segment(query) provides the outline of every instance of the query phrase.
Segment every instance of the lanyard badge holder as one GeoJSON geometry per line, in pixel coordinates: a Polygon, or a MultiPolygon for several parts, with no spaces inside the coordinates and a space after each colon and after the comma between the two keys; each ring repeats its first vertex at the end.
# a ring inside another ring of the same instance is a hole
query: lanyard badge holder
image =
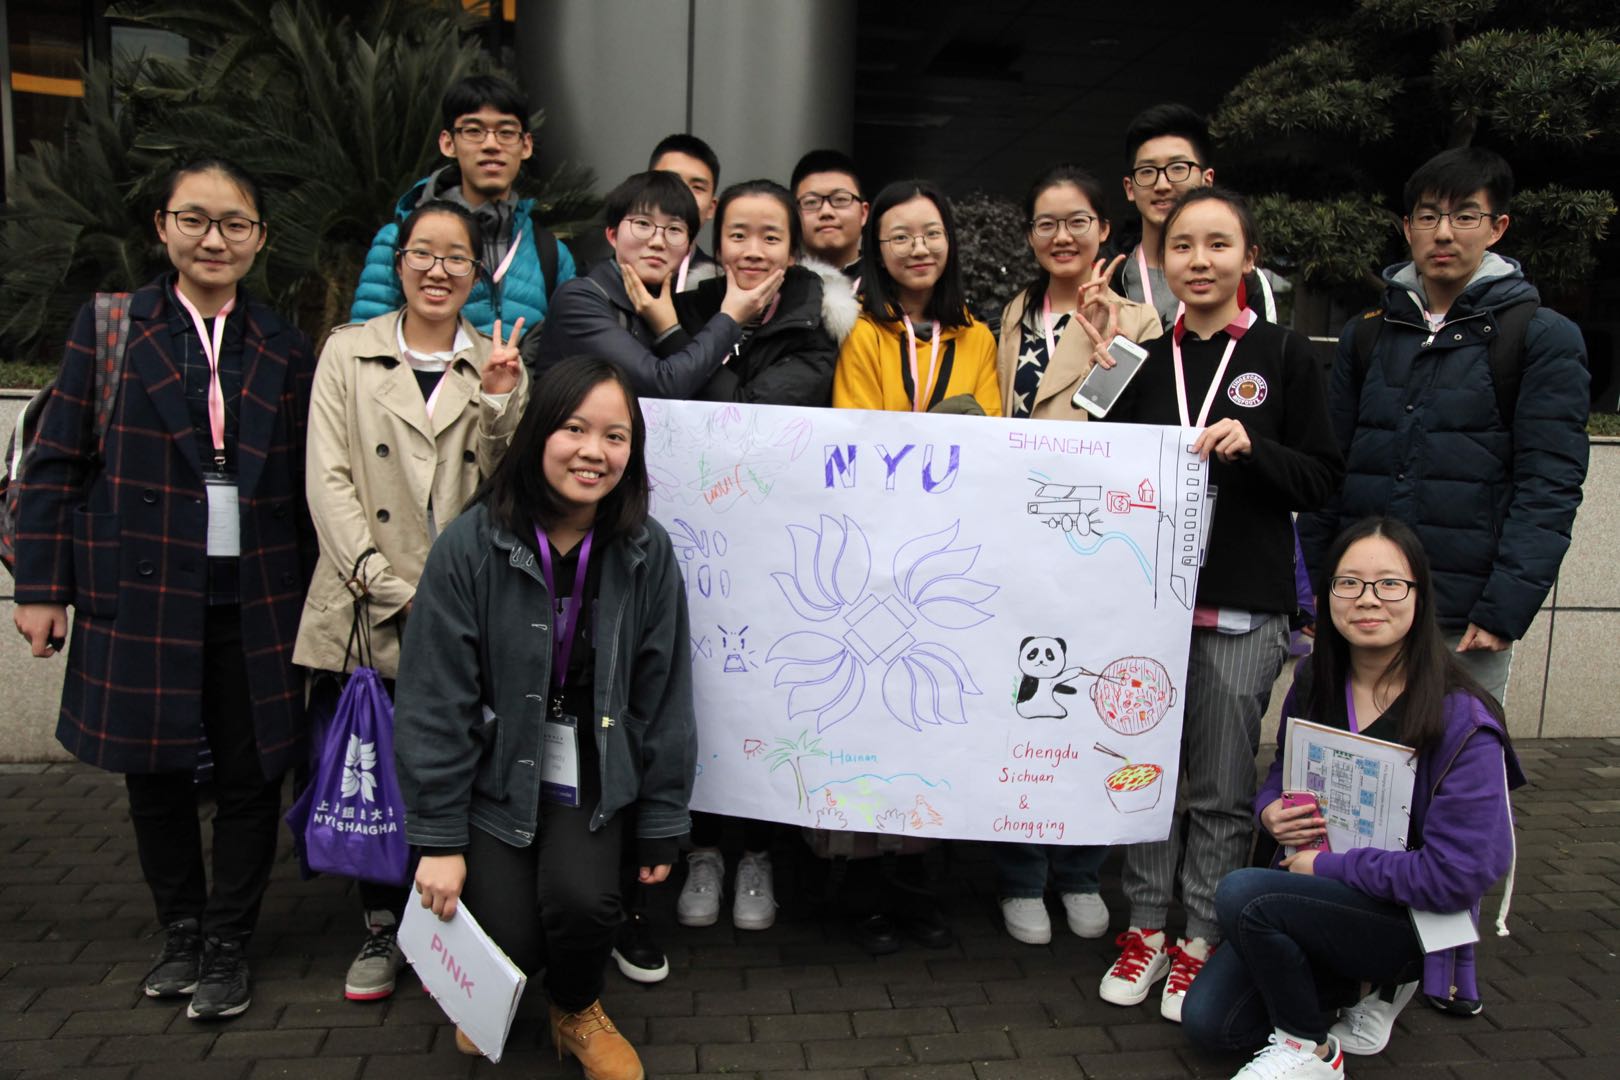
{"type": "Polygon", "coordinates": [[[565,710],[562,693],[566,685],[568,667],[584,604],[583,597],[591,552],[594,530],[588,531],[582,541],[572,595],[559,603],[549,541],[545,531],[536,525],[535,532],[543,577],[554,609],[553,629],[552,702],[544,724],[541,769],[541,795],[546,801],[573,808],[580,806],[579,719],[565,710]]]}
{"type": "Polygon", "coordinates": [[[201,313],[177,287],[174,294],[191,319],[209,367],[207,402],[213,457],[213,471],[204,475],[208,507],[206,553],[209,558],[234,558],[240,556],[240,515],[236,479],[226,471],[225,437],[225,411],[219,371],[220,357],[227,318],[236,305],[234,297],[223,305],[215,316],[212,336],[201,313]]]}

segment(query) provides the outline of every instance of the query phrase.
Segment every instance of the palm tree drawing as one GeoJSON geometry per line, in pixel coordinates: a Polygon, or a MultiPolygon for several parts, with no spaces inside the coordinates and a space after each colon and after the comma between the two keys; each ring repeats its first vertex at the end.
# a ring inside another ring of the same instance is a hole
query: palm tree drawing
{"type": "Polygon", "coordinates": [[[795,777],[798,809],[806,809],[810,803],[800,763],[805,757],[828,757],[827,751],[821,749],[821,738],[810,738],[806,728],[796,740],[781,738],[776,739],[776,748],[769,753],[766,760],[770,763],[769,771],[773,772],[785,765],[791,768],[795,777]]]}

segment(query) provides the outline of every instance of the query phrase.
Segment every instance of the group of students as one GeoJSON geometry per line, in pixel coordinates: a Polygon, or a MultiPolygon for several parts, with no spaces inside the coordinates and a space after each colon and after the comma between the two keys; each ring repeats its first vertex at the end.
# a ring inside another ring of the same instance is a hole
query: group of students
{"type": "MultiPolygon", "coordinates": [[[[1130,128],[1124,190],[1143,218],[1141,243],[1109,262],[1107,192],[1087,170],[1062,164],[1036,178],[1023,204],[1038,276],[1005,307],[999,340],[966,309],[951,202],[929,181],[891,183],[868,201],[851,161],[833,150],[807,154],[787,187],[761,179],[719,188],[719,163],[699,139],[674,135],[605,199],[606,257],[582,274],[511,187],[534,145],[516,89],[480,75],[446,93],[440,149],[455,161],[405,194],[366,260],[351,324],[333,330],[321,350],[239,286],[268,234],[257,184],[228,161],[193,161],[171,176],[154,221],[173,268],[127,298],[128,341],[108,371],[106,302],[88,303],[76,322],[23,479],[17,540],[17,627],[40,657],[63,650],[75,607],[57,737],[81,760],[126,774],[139,855],[167,938],[143,986],[151,997],[187,996],[191,1018],[234,1017],[252,1000],[245,953],[274,857],[282,776],[303,752],[303,715],[351,671],[354,619],[367,620],[374,663],[395,699],[395,758],[417,867],[411,885],[359,887],[368,933],[345,978],[349,998],[387,997],[401,963],[394,930],[412,897],[444,919],[463,901],[525,972],[544,969],[553,1038],[595,1077],[641,1077],[639,1057],[600,1006],[606,964],[649,982],[669,972],[639,917],[642,890],[665,880],[687,848],[679,922],[713,924],[726,886],[718,818],[687,814],[697,748],[685,594],[670,537],[650,514],[641,396],[1086,421],[1073,395],[1116,333],[1145,346],[1150,356],[1107,420],[1194,427],[1220,501],[1199,583],[1187,677],[1180,807],[1167,840],[1125,849],[1128,927],[1098,991],[1106,1002],[1135,1006],[1163,979],[1159,1009],[1205,1043],[1249,1049],[1272,1036],[1242,1077],[1343,1076],[1343,1052],[1377,1052],[1418,977],[1439,1003],[1477,1004],[1468,951],[1425,958],[1404,911],[1472,909],[1512,859],[1507,788],[1520,779],[1497,702],[1444,647],[1424,545],[1398,520],[1370,519],[1340,533],[1318,569],[1326,609],[1285,711],[1416,747],[1420,790],[1409,851],[1295,852],[1275,870],[1244,870],[1256,826],[1284,846],[1306,844],[1325,824],[1310,808],[1282,809],[1277,765],[1257,795],[1253,766],[1271,686],[1282,670],[1297,604],[1293,515],[1329,506],[1345,472],[1318,365],[1303,338],[1276,324],[1253,223],[1241,197],[1217,187],[1194,116],[1177,106],[1148,110],[1130,128]],[[211,887],[206,884],[194,771],[202,747],[212,752],[215,807],[211,887]],[[1175,939],[1165,929],[1177,881],[1188,923],[1175,939]],[[95,410],[111,394],[111,423],[99,431],[95,410]],[[712,219],[712,258],[698,243],[712,219]]],[[[1050,941],[1049,876],[1074,933],[1100,938],[1111,923],[1097,880],[1105,848],[994,844],[1006,930],[1021,943],[1050,941]]],[[[746,821],[731,913],[741,930],[774,923],[773,826],[746,821]]],[[[872,951],[953,940],[938,914],[906,927],[880,911],[860,921],[872,951]]],[[[1423,181],[1417,190],[1461,228],[1463,190],[1423,181]]]]}

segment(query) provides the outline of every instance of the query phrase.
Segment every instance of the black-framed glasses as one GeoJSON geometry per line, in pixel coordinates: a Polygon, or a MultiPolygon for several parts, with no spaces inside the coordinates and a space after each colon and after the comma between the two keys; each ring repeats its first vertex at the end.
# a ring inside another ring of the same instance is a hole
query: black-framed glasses
{"type": "Polygon", "coordinates": [[[1200,166],[1197,162],[1182,160],[1170,162],[1163,166],[1143,165],[1135,167],[1130,174],[1133,182],[1137,187],[1150,188],[1156,185],[1161,174],[1171,183],[1176,184],[1186,182],[1200,166]]]}
{"type": "Polygon", "coordinates": [[[948,235],[942,227],[937,227],[918,234],[912,234],[904,232],[896,232],[879,239],[880,243],[891,245],[902,252],[912,250],[917,242],[921,241],[928,250],[936,253],[947,247],[948,235]]]}
{"type": "Polygon", "coordinates": [[[414,271],[425,273],[431,271],[436,263],[442,264],[446,274],[452,277],[466,277],[474,271],[475,260],[467,256],[457,255],[439,256],[423,249],[401,249],[399,254],[405,266],[414,271]]]}
{"type": "Polygon", "coordinates": [[[1487,219],[1499,216],[1490,212],[1475,210],[1463,210],[1450,212],[1423,211],[1410,215],[1407,219],[1412,228],[1425,231],[1437,229],[1442,219],[1449,219],[1453,229],[1468,230],[1479,228],[1487,219]]]}
{"type": "Polygon", "coordinates": [[[1378,600],[1386,602],[1398,602],[1406,599],[1417,582],[1405,579],[1393,578],[1384,578],[1371,581],[1350,576],[1336,576],[1330,579],[1330,590],[1333,596],[1350,600],[1358,600],[1368,588],[1372,589],[1378,600]]]}
{"type": "Polygon", "coordinates": [[[1096,216],[1086,213],[1076,213],[1064,218],[1042,216],[1031,220],[1028,225],[1033,235],[1042,239],[1054,239],[1060,226],[1066,229],[1072,237],[1078,238],[1088,233],[1097,220],[1096,216]]]}
{"type": "Polygon", "coordinates": [[[848,209],[861,199],[859,195],[846,189],[837,189],[827,194],[808,192],[797,199],[797,204],[804,213],[815,213],[820,211],[825,203],[838,210],[848,209]]]}
{"type": "Polygon", "coordinates": [[[195,238],[205,237],[211,228],[218,226],[221,236],[229,243],[243,243],[252,239],[263,226],[263,222],[237,215],[215,218],[192,210],[163,210],[164,215],[172,215],[175,227],[182,235],[195,238]]]}
{"type": "Polygon", "coordinates": [[[679,248],[684,247],[690,242],[690,232],[684,222],[672,222],[666,225],[659,225],[646,217],[627,217],[622,220],[632,236],[641,240],[650,240],[656,233],[661,233],[669,246],[679,248]]]}
{"type": "Polygon", "coordinates": [[[492,134],[499,145],[510,147],[517,145],[525,133],[521,127],[514,125],[507,125],[491,128],[481,124],[471,123],[453,128],[455,134],[466,141],[475,145],[481,144],[492,134]]]}

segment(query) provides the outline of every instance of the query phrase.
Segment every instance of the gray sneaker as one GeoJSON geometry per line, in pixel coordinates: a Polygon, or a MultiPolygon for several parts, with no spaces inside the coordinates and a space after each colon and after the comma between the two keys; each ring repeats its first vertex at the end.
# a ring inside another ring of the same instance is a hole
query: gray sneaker
{"type": "Polygon", "coordinates": [[[700,927],[713,925],[718,919],[724,871],[723,859],[719,851],[695,851],[687,855],[688,873],[677,902],[677,920],[683,926],[700,927]]]}
{"type": "Polygon", "coordinates": [[[764,930],[773,925],[777,906],[774,897],[774,885],[769,853],[744,854],[738,865],[733,907],[733,920],[735,928],[746,930],[764,930]]]}
{"type": "Polygon", "coordinates": [[[373,1001],[387,998],[394,992],[397,973],[402,965],[403,959],[397,940],[397,921],[392,912],[387,910],[374,910],[366,913],[369,932],[366,940],[349,967],[345,981],[345,998],[354,1001],[373,1001]]]}

